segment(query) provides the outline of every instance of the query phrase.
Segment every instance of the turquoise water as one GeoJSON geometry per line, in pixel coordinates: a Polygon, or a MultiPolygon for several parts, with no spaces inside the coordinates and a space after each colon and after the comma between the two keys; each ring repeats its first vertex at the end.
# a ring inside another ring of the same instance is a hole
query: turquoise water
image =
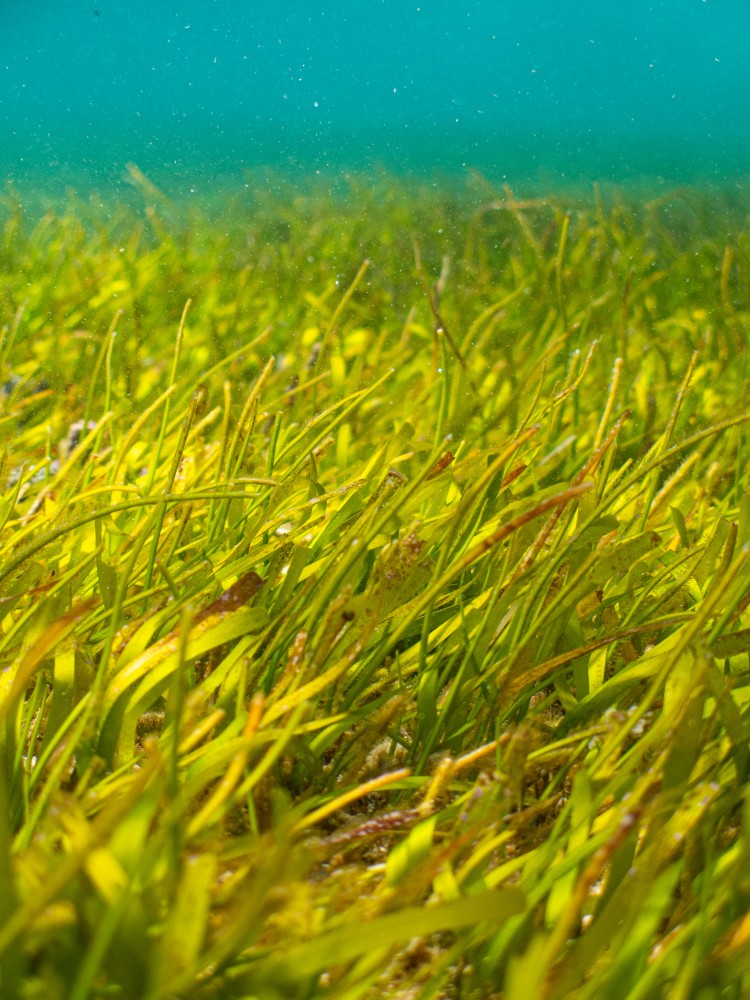
{"type": "Polygon", "coordinates": [[[750,3],[746,0],[542,0],[527,4],[496,0],[278,0],[274,2],[82,0],[4,0],[0,6],[0,176],[19,185],[41,179],[48,185],[119,179],[128,161],[162,182],[206,188],[261,165],[303,172],[382,167],[397,171],[459,173],[475,167],[496,181],[534,179],[549,183],[650,178],[658,182],[736,184],[750,174],[750,57],[750,3]]]}

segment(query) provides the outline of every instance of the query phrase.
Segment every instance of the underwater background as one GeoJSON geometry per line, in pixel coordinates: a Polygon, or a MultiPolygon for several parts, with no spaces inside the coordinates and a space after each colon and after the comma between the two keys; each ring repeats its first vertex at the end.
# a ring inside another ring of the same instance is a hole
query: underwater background
{"type": "Polygon", "coordinates": [[[51,0],[4,0],[0,6],[0,171],[17,186],[44,184],[51,192],[58,186],[121,183],[128,161],[174,191],[205,191],[249,169],[270,167],[296,174],[384,168],[391,172],[458,175],[475,168],[496,183],[539,183],[555,187],[595,180],[734,185],[747,175],[750,149],[750,57],[750,4],[745,0],[665,0],[604,3],[600,0],[540,0],[532,5],[496,0],[273,0],[194,0],[187,2],[128,0],[75,0],[62,5],[51,0]]]}

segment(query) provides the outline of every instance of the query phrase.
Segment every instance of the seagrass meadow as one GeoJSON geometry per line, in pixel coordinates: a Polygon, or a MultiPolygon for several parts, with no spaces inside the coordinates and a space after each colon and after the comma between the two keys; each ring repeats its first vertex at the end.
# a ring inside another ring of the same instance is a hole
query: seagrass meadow
{"type": "Polygon", "coordinates": [[[750,199],[737,191],[514,193],[479,178],[430,184],[383,175],[306,183],[260,176],[203,202],[169,196],[132,166],[129,193],[44,200],[6,189],[0,205],[0,526],[0,996],[30,1000],[255,998],[259,1000],[741,998],[750,995],[750,457],[747,341],[750,330],[750,199]]]}

